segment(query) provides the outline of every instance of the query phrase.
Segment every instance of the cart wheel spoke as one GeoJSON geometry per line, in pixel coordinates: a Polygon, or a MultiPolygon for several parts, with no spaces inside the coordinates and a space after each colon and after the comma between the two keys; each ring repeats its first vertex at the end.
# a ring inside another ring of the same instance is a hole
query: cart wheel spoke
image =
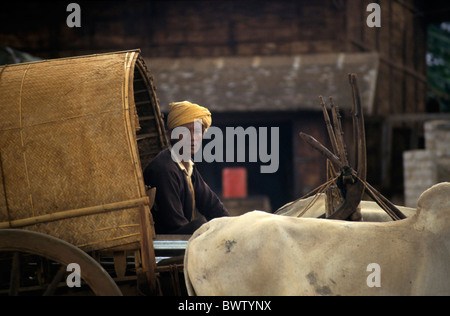
{"type": "Polygon", "coordinates": [[[62,264],[60,268],[53,278],[51,282],[44,293],[43,296],[49,296],[53,295],[56,289],[58,284],[61,280],[66,272],[66,266],[62,264]]]}
{"type": "Polygon", "coordinates": [[[20,285],[20,256],[19,252],[14,252],[12,260],[12,264],[10,278],[9,296],[17,296],[18,294],[19,289],[20,285]]]}
{"type": "MultiPolygon", "coordinates": [[[[41,283],[40,286],[33,284],[31,292],[36,293],[40,288],[44,295],[52,295],[57,287],[59,282],[66,272],[66,266],[71,263],[76,263],[80,266],[81,278],[88,287],[97,295],[104,295],[109,296],[118,295],[122,295],[120,290],[107,272],[90,256],[78,248],[60,239],[47,235],[31,231],[12,229],[0,229],[0,253],[5,252],[10,259],[12,255],[9,285],[4,292],[10,295],[19,295],[21,292],[21,286],[31,278],[35,278],[41,268],[40,262],[40,258],[44,258],[47,261],[60,264],[60,267],[54,276],[49,278],[51,282],[44,291],[41,283]],[[31,257],[32,264],[27,265],[23,264],[29,261],[31,257]],[[26,273],[34,267],[36,269],[30,274],[26,273]]],[[[50,269],[43,269],[43,273],[51,273],[50,269]]]]}

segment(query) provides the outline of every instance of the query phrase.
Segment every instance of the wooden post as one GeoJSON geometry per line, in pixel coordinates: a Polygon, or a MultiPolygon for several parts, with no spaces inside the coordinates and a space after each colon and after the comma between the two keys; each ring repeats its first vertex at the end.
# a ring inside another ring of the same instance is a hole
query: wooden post
{"type": "Polygon", "coordinates": [[[153,239],[156,235],[154,231],[153,221],[150,210],[154,203],[156,188],[152,188],[146,192],[149,197],[149,205],[142,206],[140,209],[140,218],[141,236],[140,241],[141,245],[141,257],[142,267],[145,280],[148,286],[148,290],[150,295],[156,295],[156,261],[154,248],[153,243],[153,239]]]}
{"type": "Polygon", "coordinates": [[[49,214],[22,219],[14,220],[0,223],[0,229],[9,228],[15,228],[29,226],[37,224],[50,222],[65,219],[83,216],[92,215],[100,213],[109,212],[119,210],[127,209],[140,206],[149,204],[149,197],[144,197],[136,199],[125,201],[117,202],[108,204],[65,211],[49,214]]]}

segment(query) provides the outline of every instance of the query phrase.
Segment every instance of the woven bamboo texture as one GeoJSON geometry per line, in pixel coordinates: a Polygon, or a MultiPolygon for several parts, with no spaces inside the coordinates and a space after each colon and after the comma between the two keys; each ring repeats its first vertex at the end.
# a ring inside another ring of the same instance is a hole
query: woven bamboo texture
{"type": "MultiPolygon", "coordinates": [[[[5,66],[0,69],[0,222],[11,223],[18,220],[56,213],[141,199],[146,196],[142,175],[141,159],[138,147],[142,147],[147,161],[165,146],[162,131],[162,121],[152,83],[139,51],[120,52],[5,66]],[[140,109],[145,117],[142,129],[138,119],[135,97],[139,99],[140,109]],[[138,144],[136,132],[141,133],[140,141],[146,141],[147,147],[138,144]],[[140,85],[139,92],[134,85],[140,85]]],[[[65,240],[87,251],[105,249],[118,246],[139,244],[140,234],[139,210],[149,211],[149,206],[145,204],[110,212],[30,225],[23,228],[48,234],[65,240]]]]}

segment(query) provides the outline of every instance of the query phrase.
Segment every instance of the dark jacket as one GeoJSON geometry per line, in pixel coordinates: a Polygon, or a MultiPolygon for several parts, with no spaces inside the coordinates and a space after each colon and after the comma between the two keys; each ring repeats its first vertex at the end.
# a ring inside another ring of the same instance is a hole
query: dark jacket
{"type": "MultiPolygon", "coordinates": [[[[155,223],[155,229],[157,234],[170,234],[192,221],[193,207],[192,195],[188,185],[188,181],[185,173],[172,158],[170,149],[164,150],[155,157],[144,171],[144,180],[146,185],[156,188],[155,206],[152,211],[153,216],[155,223]]],[[[208,220],[229,215],[223,204],[218,197],[205,182],[194,165],[191,179],[195,194],[195,205],[197,210],[208,220]]]]}

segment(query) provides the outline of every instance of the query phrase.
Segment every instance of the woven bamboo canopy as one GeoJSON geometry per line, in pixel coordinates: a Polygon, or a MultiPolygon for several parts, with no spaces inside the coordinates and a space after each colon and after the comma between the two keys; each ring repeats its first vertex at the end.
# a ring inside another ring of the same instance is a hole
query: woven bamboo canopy
{"type": "Polygon", "coordinates": [[[0,228],[20,227],[48,234],[65,240],[87,251],[136,244],[141,238],[139,210],[149,211],[148,201],[142,175],[142,169],[166,144],[163,123],[152,81],[139,50],[128,51],[26,63],[0,67],[0,228]]]}

